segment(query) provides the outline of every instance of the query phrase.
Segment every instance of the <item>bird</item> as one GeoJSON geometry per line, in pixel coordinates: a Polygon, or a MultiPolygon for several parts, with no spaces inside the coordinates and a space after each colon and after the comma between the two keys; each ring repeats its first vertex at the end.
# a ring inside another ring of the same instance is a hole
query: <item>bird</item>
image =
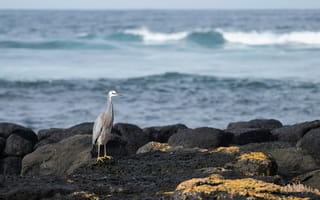
{"type": "Polygon", "coordinates": [[[98,147],[98,153],[97,162],[102,161],[105,159],[111,159],[112,157],[107,155],[106,148],[106,144],[111,137],[111,133],[113,125],[114,115],[112,100],[112,97],[117,96],[118,96],[118,93],[114,90],[112,90],[108,92],[107,100],[108,100],[107,110],[106,111],[99,114],[94,123],[93,129],[92,142],[93,149],[96,144],[98,147]],[[103,145],[104,147],[104,156],[100,158],[100,146],[103,145]]]}

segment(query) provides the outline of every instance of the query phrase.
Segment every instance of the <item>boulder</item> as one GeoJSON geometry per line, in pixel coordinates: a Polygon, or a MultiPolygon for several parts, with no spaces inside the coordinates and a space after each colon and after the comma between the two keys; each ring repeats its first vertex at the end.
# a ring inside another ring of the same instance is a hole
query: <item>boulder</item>
{"type": "Polygon", "coordinates": [[[141,147],[137,150],[137,154],[144,153],[152,152],[157,151],[165,152],[173,149],[172,148],[172,147],[166,143],[152,142],[154,141],[150,142],[141,147]]]}
{"type": "Polygon", "coordinates": [[[237,157],[236,161],[231,163],[226,164],[226,168],[235,170],[241,172],[243,175],[248,176],[268,176],[275,175],[277,172],[277,165],[273,158],[269,155],[261,152],[252,152],[248,153],[244,153],[237,157]]]}
{"type": "Polygon", "coordinates": [[[283,141],[293,143],[291,144],[296,144],[306,133],[312,129],[314,129],[320,127],[320,120],[316,120],[314,121],[301,123],[293,125],[281,127],[281,128],[274,129],[270,132],[277,137],[279,141],[283,141]]]}
{"type": "Polygon", "coordinates": [[[214,199],[225,200],[234,199],[238,200],[261,199],[319,199],[319,195],[315,192],[310,191],[306,191],[303,193],[297,189],[294,188],[289,191],[291,192],[286,192],[287,188],[282,186],[260,180],[257,180],[253,178],[243,178],[229,179],[222,176],[218,174],[213,174],[204,178],[194,178],[181,182],[172,193],[172,199],[178,200],[195,199],[214,199]]]}
{"type": "Polygon", "coordinates": [[[149,135],[150,139],[150,141],[154,141],[162,143],[166,143],[171,136],[176,133],[181,129],[187,129],[187,126],[186,126],[182,124],[177,124],[173,125],[164,126],[156,127],[152,127],[144,128],[143,131],[144,132],[149,135]]]}
{"type": "Polygon", "coordinates": [[[34,143],[34,144],[38,141],[37,136],[31,129],[15,124],[11,123],[0,123],[0,137],[7,138],[12,134],[15,134],[20,136],[34,143]]]}
{"type": "Polygon", "coordinates": [[[304,174],[305,173],[319,168],[319,167],[314,159],[308,154],[300,149],[293,147],[289,147],[291,148],[276,149],[272,149],[267,152],[272,156],[276,162],[278,166],[278,174],[286,178],[291,178],[300,174],[304,174]]]}
{"type": "Polygon", "coordinates": [[[236,122],[228,123],[227,130],[232,129],[243,129],[250,128],[263,129],[267,129],[271,130],[273,129],[282,127],[282,123],[280,121],[273,119],[253,119],[255,120],[236,122]]]}
{"type": "Polygon", "coordinates": [[[92,159],[90,152],[92,146],[91,143],[91,135],[76,135],[61,141],[57,143],[52,144],[44,145],[38,148],[33,152],[25,156],[22,161],[22,169],[21,171],[22,175],[57,175],[70,174],[76,169],[85,164],[92,159]]]}
{"type": "Polygon", "coordinates": [[[298,143],[297,146],[300,147],[305,150],[315,159],[320,163],[320,128],[316,128],[309,131],[308,131],[298,143]]]}
{"type": "Polygon", "coordinates": [[[200,148],[215,148],[221,146],[227,146],[232,140],[233,135],[231,133],[227,133],[221,130],[213,128],[203,127],[202,128],[190,129],[181,129],[175,134],[170,137],[168,143],[173,146],[181,146],[189,148],[199,147],[200,148]]]}
{"type": "Polygon", "coordinates": [[[82,123],[66,129],[55,128],[47,129],[40,130],[38,133],[39,142],[36,144],[35,149],[41,146],[48,144],[56,143],[62,140],[75,135],[88,135],[92,134],[93,124],[94,123],[87,122],[86,123],[82,123]]]}
{"type": "Polygon", "coordinates": [[[33,142],[24,138],[20,136],[15,134],[12,134],[7,138],[5,147],[4,152],[6,155],[15,156],[23,156],[31,152],[32,152],[34,144],[33,142]]]}
{"type": "Polygon", "coordinates": [[[0,174],[12,175],[16,175],[20,174],[21,168],[21,157],[14,156],[10,156],[5,158],[1,160],[0,161],[0,174]]]}
{"type": "Polygon", "coordinates": [[[234,135],[232,144],[233,143],[234,144],[242,145],[252,143],[259,143],[271,141],[275,140],[274,136],[271,133],[268,129],[248,128],[239,128],[237,129],[228,129],[228,132],[232,133],[234,135]]]}
{"type": "Polygon", "coordinates": [[[0,137],[0,156],[2,152],[5,147],[6,140],[2,137],[0,137]]]}
{"type": "MultiPolygon", "coordinates": [[[[117,143],[122,144],[125,144],[125,150],[129,156],[130,155],[135,154],[140,147],[146,144],[150,141],[149,136],[149,135],[136,125],[122,123],[118,123],[113,126],[112,134],[118,139],[117,143]]],[[[117,140],[112,140],[107,143],[107,147],[111,143],[117,140]]],[[[115,148],[119,148],[119,146],[115,146],[115,148]]]]}
{"type": "Polygon", "coordinates": [[[318,189],[320,190],[320,169],[318,169],[298,176],[293,179],[292,182],[305,185],[313,188],[318,189]]]}

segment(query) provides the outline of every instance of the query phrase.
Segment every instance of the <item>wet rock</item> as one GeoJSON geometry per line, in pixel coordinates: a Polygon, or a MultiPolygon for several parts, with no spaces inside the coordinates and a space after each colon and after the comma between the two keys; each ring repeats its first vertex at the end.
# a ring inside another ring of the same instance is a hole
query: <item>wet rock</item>
{"type": "Polygon", "coordinates": [[[230,133],[223,132],[222,130],[212,128],[202,127],[203,128],[189,129],[180,129],[177,134],[172,135],[169,139],[168,144],[174,146],[181,146],[189,148],[197,147],[202,148],[215,148],[221,146],[227,146],[232,140],[233,135],[230,133]]]}
{"type": "Polygon", "coordinates": [[[45,145],[38,148],[33,152],[25,156],[22,161],[22,168],[21,173],[24,175],[60,175],[72,173],[76,169],[91,160],[91,135],[75,135],[57,143],[45,145]]]}
{"type": "Polygon", "coordinates": [[[150,139],[150,141],[161,142],[159,143],[164,143],[168,142],[168,140],[172,135],[177,133],[180,129],[187,129],[187,126],[186,126],[182,124],[177,124],[173,125],[163,126],[156,127],[152,127],[144,128],[143,131],[144,132],[149,135],[150,139]]]}
{"type": "Polygon", "coordinates": [[[312,129],[314,129],[320,127],[320,120],[315,120],[317,121],[313,121],[295,124],[295,125],[286,126],[272,130],[271,133],[277,137],[279,141],[289,142],[293,144],[296,144],[306,133],[312,129]]]}
{"type": "Polygon", "coordinates": [[[274,137],[268,129],[247,128],[239,128],[237,129],[228,129],[228,132],[232,133],[234,135],[232,144],[233,143],[234,144],[242,145],[252,143],[259,143],[271,141],[274,141],[275,139],[274,137]]]}
{"type": "Polygon", "coordinates": [[[309,131],[308,131],[298,143],[297,146],[300,147],[305,150],[315,159],[320,163],[320,128],[316,128],[309,131]]]}
{"type": "Polygon", "coordinates": [[[227,129],[227,130],[232,129],[245,129],[249,128],[262,129],[266,129],[271,130],[273,129],[282,127],[282,123],[280,121],[273,119],[254,119],[254,120],[238,122],[233,122],[228,124],[227,129]]]}
{"type": "MultiPolygon", "coordinates": [[[[135,125],[129,124],[119,123],[114,125],[112,132],[112,134],[119,138],[121,140],[117,142],[121,144],[125,143],[125,150],[129,156],[130,155],[135,154],[138,149],[139,148],[149,142],[149,135],[146,133],[142,131],[142,129],[135,125]]],[[[112,142],[111,140],[110,143],[112,142]]],[[[108,143],[110,146],[109,142],[108,143]]]]}
{"type": "Polygon", "coordinates": [[[24,138],[20,136],[15,134],[12,134],[7,138],[5,147],[4,152],[6,155],[15,156],[23,156],[31,152],[32,152],[34,144],[33,142],[24,138]]]}
{"type": "Polygon", "coordinates": [[[38,140],[36,134],[30,129],[16,124],[10,123],[0,123],[0,137],[7,138],[12,134],[15,134],[20,136],[34,143],[36,143],[38,140]]]}
{"type": "Polygon", "coordinates": [[[4,157],[1,161],[0,159],[0,174],[11,175],[16,175],[20,174],[21,168],[21,157],[14,156],[10,156],[5,158],[4,157]]]}
{"type": "Polygon", "coordinates": [[[6,140],[4,138],[0,137],[0,156],[2,152],[5,147],[6,140]]]}
{"type": "Polygon", "coordinates": [[[305,185],[313,188],[318,189],[320,190],[320,170],[316,170],[298,176],[293,179],[292,182],[305,185]]]}
{"type": "Polygon", "coordinates": [[[240,172],[244,175],[249,176],[268,176],[275,175],[277,172],[277,165],[273,158],[269,155],[265,154],[261,152],[249,152],[251,153],[246,153],[242,154],[238,157],[237,158],[235,162],[227,164],[226,168],[235,170],[240,172]]]}
{"type": "Polygon", "coordinates": [[[41,146],[48,144],[56,143],[62,140],[75,135],[92,135],[93,123],[89,122],[85,122],[87,123],[82,123],[66,129],[55,128],[47,129],[40,130],[38,134],[39,142],[36,144],[35,149],[41,146]]]}

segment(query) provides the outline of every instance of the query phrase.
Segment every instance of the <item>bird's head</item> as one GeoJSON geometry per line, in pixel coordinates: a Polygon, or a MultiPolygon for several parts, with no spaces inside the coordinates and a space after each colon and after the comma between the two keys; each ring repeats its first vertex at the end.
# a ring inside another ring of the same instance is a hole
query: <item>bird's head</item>
{"type": "Polygon", "coordinates": [[[110,98],[114,96],[118,96],[118,94],[115,90],[111,90],[110,92],[109,90],[108,97],[110,98]]]}

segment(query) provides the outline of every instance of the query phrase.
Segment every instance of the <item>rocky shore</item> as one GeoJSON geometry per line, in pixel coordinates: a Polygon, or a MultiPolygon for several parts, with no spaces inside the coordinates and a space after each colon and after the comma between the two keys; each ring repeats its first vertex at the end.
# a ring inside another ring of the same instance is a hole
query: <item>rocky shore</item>
{"type": "Polygon", "coordinates": [[[83,123],[66,129],[54,128],[41,130],[37,133],[30,129],[16,124],[8,123],[0,123],[0,199],[124,199],[320,199],[320,120],[300,123],[292,125],[283,125],[280,121],[272,119],[257,119],[249,121],[230,123],[224,130],[208,127],[203,127],[192,129],[182,124],[178,124],[166,126],[141,128],[135,125],[119,123],[113,126],[113,138],[107,144],[107,152],[114,158],[97,164],[91,146],[91,136],[93,123],[83,123]]]}

